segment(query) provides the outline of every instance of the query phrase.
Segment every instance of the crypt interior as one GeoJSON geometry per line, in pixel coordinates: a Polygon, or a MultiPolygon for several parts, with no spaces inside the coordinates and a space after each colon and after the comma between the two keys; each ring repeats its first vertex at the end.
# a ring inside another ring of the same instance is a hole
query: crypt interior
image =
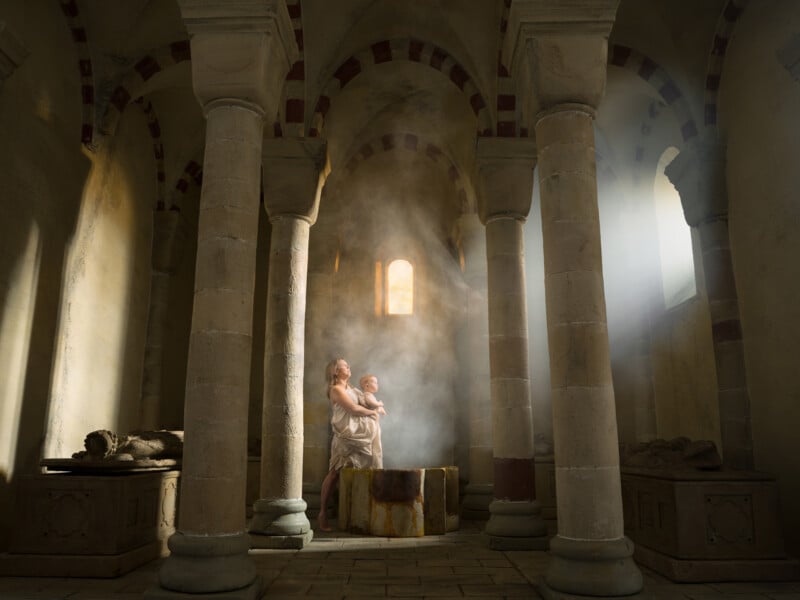
{"type": "Polygon", "coordinates": [[[546,598],[635,596],[643,590],[639,564],[674,580],[683,567],[714,572],[688,581],[800,579],[800,377],[795,377],[800,336],[800,115],[800,6],[793,0],[445,0],[0,0],[0,553],[14,555],[22,505],[47,505],[25,481],[71,477],[43,471],[42,459],[69,459],[90,432],[184,431],[175,532],[151,597],[261,597],[248,546],[301,548],[311,543],[331,443],[324,365],[337,356],[350,361],[354,384],[366,372],[377,375],[388,414],[381,421],[385,469],[457,467],[461,521],[476,521],[495,551],[550,551],[538,593],[546,598]],[[713,454],[712,441],[722,465],[670,463],[687,445],[713,454]],[[680,539],[694,530],[701,533],[684,554],[680,539]]]}

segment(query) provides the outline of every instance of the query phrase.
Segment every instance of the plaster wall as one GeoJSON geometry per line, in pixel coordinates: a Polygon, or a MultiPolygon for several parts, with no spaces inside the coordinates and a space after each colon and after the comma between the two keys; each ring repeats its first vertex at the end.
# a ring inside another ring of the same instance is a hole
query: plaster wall
{"type": "Polygon", "coordinates": [[[41,2],[3,2],[0,11],[9,29],[31,53],[0,88],[0,286],[0,550],[7,544],[16,476],[36,471],[41,456],[62,281],[65,251],[75,227],[84,179],[90,166],[80,149],[81,104],[77,63],[69,33],[57,4],[41,2]]]}
{"type": "Polygon", "coordinates": [[[44,453],[45,457],[64,457],[81,448],[87,431],[104,428],[126,432],[138,426],[143,357],[149,303],[152,214],[156,196],[155,168],[145,118],[131,106],[124,114],[116,136],[103,145],[95,157],[83,191],[76,230],[67,250],[64,278],[44,453]]]}
{"type": "Polygon", "coordinates": [[[800,268],[800,239],[797,235],[800,212],[797,189],[800,184],[796,158],[800,152],[800,118],[796,110],[800,102],[800,84],[782,62],[778,52],[796,38],[800,29],[800,12],[793,0],[767,0],[751,5],[742,15],[728,49],[720,93],[721,128],[727,139],[728,190],[732,252],[740,307],[752,420],[756,468],[778,476],[784,530],[790,549],[797,555],[800,551],[800,515],[795,508],[800,502],[800,380],[797,376],[797,341],[800,336],[800,268]]]}

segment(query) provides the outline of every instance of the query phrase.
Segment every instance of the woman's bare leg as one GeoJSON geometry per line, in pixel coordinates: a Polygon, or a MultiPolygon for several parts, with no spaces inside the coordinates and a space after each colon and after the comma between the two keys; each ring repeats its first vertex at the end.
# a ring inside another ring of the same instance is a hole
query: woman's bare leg
{"type": "Polygon", "coordinates": [[[324,479],[321,488],[321,496],[320,500],[321,504],[320,511],[318,518],[319,528],[323,531],[332,531],[332,528],[329,524],[327,514],[327,508],[330,497],[335,486],[338,481],[339,471],[331,469],[324,479]]]}

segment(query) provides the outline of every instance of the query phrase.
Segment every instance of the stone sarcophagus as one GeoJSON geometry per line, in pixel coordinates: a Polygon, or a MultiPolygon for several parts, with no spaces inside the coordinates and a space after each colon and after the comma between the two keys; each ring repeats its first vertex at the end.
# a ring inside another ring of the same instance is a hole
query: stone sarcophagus
{"type": "Polygon", "coordinates": [[[624,467],[622,471],[622,485],[625,533],[636,544],[635,559],[674,581],[686,582],[788,580],[800,578],[798,562],[786,556],[780,527],[777,488],[775,479],[763,473],[743,471],[709,471],[685,469],[663,469],[624,467]]]}
{"type": "Polygon", "coordinates": [[[179,472],[173,468],[138,471],[132,462],[126,469],[103,473],[69,472],[24,476],[18,481],[15,528],[9,546],[9,552],[0,555],[0,575],[80,577],[115,577],[166,554],[166,540],[175,530],[179,472]]]}
{"type": "Polygon", "coordinates": [[[458,529],[459,523],[458,469],[454,467],[417,469],[342,469],[340,474],[338,528],[349,532],[391,537],[416,537],[441,534],[458,529]]]}

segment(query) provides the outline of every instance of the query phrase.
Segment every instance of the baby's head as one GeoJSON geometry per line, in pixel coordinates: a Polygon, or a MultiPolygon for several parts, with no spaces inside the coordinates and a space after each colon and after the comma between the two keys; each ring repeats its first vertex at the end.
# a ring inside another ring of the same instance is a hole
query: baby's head
{"type": "Polygon", "coordinates": [[[366,392],[374,393],[378,391],[378,383],[376,375],[367,374],[362,376],[359,381],[359,384],[362,390],[366,392]]]}

